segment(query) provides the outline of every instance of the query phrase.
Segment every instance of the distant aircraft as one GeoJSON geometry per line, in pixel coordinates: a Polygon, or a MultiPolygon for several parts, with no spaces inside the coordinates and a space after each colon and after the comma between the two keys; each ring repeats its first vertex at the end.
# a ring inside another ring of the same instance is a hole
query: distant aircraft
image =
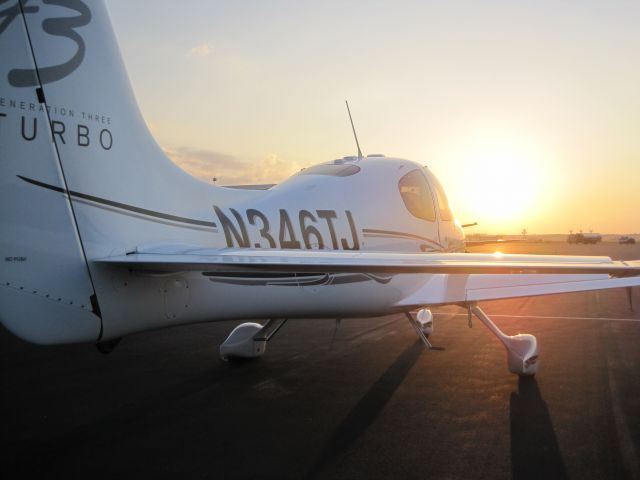
{"type": "Polygon", "coordinates": [[[120,338],[131,333],[189,323],[228,320],[270,319],[264,324],[249,322],[235,328],[219,350],[225,358],[262,356],[267,342],[286,319],[368,317],[404,312],[426,346],[433,321],[427,306],[457,304],[480,319],[507,348],[509,370],[522,376],[537,372],[538,344],[532,335],[505,336],[477,305],[486,300],[640,285],[640,262],[622,262],[600,257],[466,254],[464,233],[454,218],[441,185],[431,171],[415,162],[378,155],[346,157],[307,168],[271,189],[224,188],[195,179],[173,164],[153,140],[138,109],[128,81],[104,2],[62,1],[20,2],[4,2],[0,16],[0,253],[0,320],[16,336],[40,344],[95,342],[103,352],[111,351],[120,338]]]}
{"type": "Polygon", "coordinates": [[[589,233],[584,233],[580,232],[575,234],[571,233],[567,238],[567,243],[574,243],[579,244],[577,243],[590,244],[595,244],[602,241],[602,237],[600,234],[591,232],[589,233]]]}

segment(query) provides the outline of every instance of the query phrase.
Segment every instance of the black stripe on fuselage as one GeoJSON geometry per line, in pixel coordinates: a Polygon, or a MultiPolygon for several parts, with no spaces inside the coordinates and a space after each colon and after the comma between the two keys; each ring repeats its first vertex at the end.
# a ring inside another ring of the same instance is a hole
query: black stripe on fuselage
{"type": "Polygon", "coordinates": [[[187,224],[203,226],[213,228],[217,227],[216,223],[173,215],[146,209],[106,199],[70,190],[68,191],[63,188],[48,184],[32,179],[17,175],[17,177],[26,182],[34,185],[71,196],[76,198],[85,200],[112,207],[166,220],[187,224]]]}
{"type": "Polygon", "coordinates": [[[270,279],[285,278],[310,277],[315,277],[319,275],[318,273],[294,273],[296,274],[288,273],[266,272],[249,272],[251,273],[243,272],[202,272],[202,276],[210,276],[230,278],[244,278],[248,277],[255,278],[266,278],[270,279]]]}
{"type": "Polygon", "coordinates": [[[233,285],[256,286],[287,286],[291,287],[320,286],[326,286],[357,283],[371,281],[382,284],[387,284],[392,280],[393,276],[383,276],[364,273],[346,274],[340,273],[336,274],[332,273],[326,273],[322,274],[314,273],[296,273],[258,272],[202,272],[202,276],[209,277],[209,280],[215,283],[221,283],[233,285]]]}

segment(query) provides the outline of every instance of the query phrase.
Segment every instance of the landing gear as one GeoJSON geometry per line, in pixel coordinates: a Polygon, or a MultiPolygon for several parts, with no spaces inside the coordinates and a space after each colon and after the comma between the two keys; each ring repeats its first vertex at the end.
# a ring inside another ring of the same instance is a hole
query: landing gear
{"type": "Polygon", "coordinates": [[[482,310],[476,304],[472,303],[467,305],[469,313],[473,313],[503,344],[507,352],[507,358],[508,368],[510,372],[522,376],[532,376],[537,373],[538,365],[538,350],[536,337],[529,334],[520,334],[512,336],[508,336],[501,331],[482,310]]]}
{"type": "Polygon", "coordinates": [[[433,325],[433,316],[432,312],[428,309],[420,309],[417,313],[415,319],[418,325],[427,338],[433,333],[434,326],[433,325]]]}
{"type": "Polygon", "coordinates": [[[435,349],[428,339],[428,338],[433,332],[433,316],[430,310],[426,309],[422,309],[417,312],[415,318],[410,312],[405,312],[405,314],[410,323],[428,350],[435,349]]]}
{"type": "Polygon", "coordinates": [[[108,354],[114,351],[117,346],[122,339],[122,337],[118,337],[118,338],[110,340],[98,342],[96,343],[96,347],[100,353],[104,354],[108,354]]]}
{"type": "Polygon", "coordinates": [[[219,350],[221,358],[225,361],[235,358],[254,358],[262,356],[266,350],[266,344],[277,332],[285,323],[287,319],[270,319],[264,326],[258,323],[248,322],[240,325],[233,329],[227,338],[221,345],[219,350]]]}

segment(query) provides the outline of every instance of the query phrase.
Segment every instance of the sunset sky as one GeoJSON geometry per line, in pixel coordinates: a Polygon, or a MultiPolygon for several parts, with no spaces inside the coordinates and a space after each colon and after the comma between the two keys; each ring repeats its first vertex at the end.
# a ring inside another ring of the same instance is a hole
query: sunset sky
{"type": "Polygon", "coordinates": [[[475,231],[491,233],[565,233],[570,229],[611,233],[640,232],[640,2],[634,1],[334,1],[168,1],[138,2],[108,0],[113,22],[139,104],[157,141],[179,165],[200,178],[219,177],[219,184],[250,183],[277,183],[302,167],[356,153],[343,101],[348,98],[363,151],[401,157],[424,163],[440,178],[461,223],[480,222],[475,231]]]}

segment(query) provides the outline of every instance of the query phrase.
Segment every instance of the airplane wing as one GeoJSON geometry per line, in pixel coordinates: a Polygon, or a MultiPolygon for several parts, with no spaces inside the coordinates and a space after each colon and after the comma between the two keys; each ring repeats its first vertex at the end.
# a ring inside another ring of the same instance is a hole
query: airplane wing
{"type": "Polygon", "coordinates": [[[142,271],[167,272],[198,271],[209,272],[233,272],[250,276],[268,273],[360,273],[393,275],[398,274],[430,274],[415,277],[421,284],[416,290],[395,305],[399,311],[421,306],[584,291],[625,287],[640,286],[640,261],[614,261],[607,257],[438,253],[401,253],[285,250],[247,249],[210,249],[180,245],[157,245],[139,248],[128,254],[100,259],[97,263],[142,271]]]}
{"type": "Polygon", "coordinates": [[[315,251],[268,249],[245,249],[235,248],[211,249],[180,245],[159,245],[138,248],[131,253],[94,260],[98,263],[125,266],[132,269],[167,272],[193,270],[197,271],[226,272],[320,273],[451,274],[602,274],[618,277],[640,276],[640,261],[615,261],[603,256],[570,256],[502,254],[440,253],[405,253],[358,251],[315,251]]]}
{"type": "Polygon", "coordinates": [[[465,247],[472,247],[488,245],[497,245],[505,243],[523,242],[523,240],[512,239],[506,240],[501,239],[489,240],[465,240],[465,247]]]}
{"type": "Polygon", "coordinates": [[[640,261],[615,261],[608,257],[544,255],[521,255],[457,253],[412,253],[281,250],[225,248],[214,249],[183,245],[158,245],[141,246],[128,254],[99,259],[97,263],[144,271],[179,272],[183,271],[232,272],[249,276],[268,273],[315,273],[428,274],[415,279],[422,283],[417,290],[397,303],[396,308],[403,309],[431,305],[553,294],[636,286],[640,286],[640,261]]]}
{"type": "Polygon", "coordinates": [[[633,277],[613,278],[608,275],[592,275],[564,274],[560,275],[540,274],[473,274],[471,275],[435,275],[415,292],[402,300],[396,305],[399,309],[407,307],[414,308],[419,308],[425,305],[440,305],[465,302],[473,302],[511,298],[547,295],[636,286],[640,286],[640,277],[633,277]]]}

